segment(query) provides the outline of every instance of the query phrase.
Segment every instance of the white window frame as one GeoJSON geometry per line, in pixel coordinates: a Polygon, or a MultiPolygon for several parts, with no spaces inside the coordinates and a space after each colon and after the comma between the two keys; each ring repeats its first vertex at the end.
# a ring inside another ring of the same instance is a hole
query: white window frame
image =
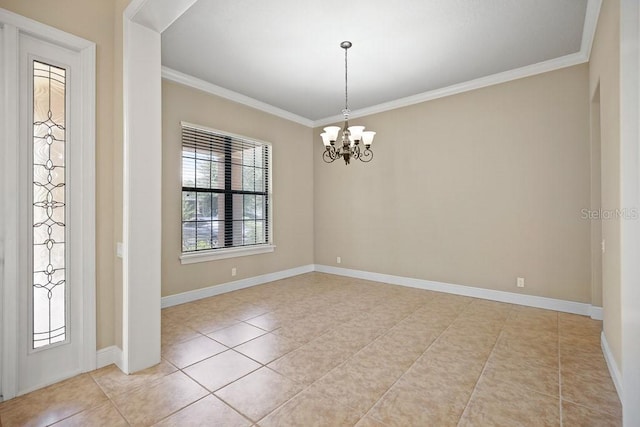
{"type": "MultiPolygon", "coordinates": [[[[180,127],[188,127],[212,133],[219,134],[243,140],[252,141],[267,146],[269,150],[268,181],[268,191],[267,195],[268,199],[267,230],[268,228],[267,243],[248,246],[240,246],[221,248],[191,252],[181,252],[180,259],[181,264],[188,264],[212,261],[231,258],[269,253],[274,251],[276,247],[273,243],[273,181],[272,176],[273,166],[272,144],[268,142],[204,126],[182,121],[180,127]]],[[[182,227],[182,218],[179,226],[182,227]]]]}

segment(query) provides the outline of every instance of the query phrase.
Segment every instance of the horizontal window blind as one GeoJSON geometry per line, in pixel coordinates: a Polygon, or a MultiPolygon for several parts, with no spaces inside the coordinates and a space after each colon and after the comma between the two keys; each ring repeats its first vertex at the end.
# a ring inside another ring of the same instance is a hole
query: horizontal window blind
{"type": "Polygon", "coordinates": [[[267,143],[223,132],[182,123],[182,251],[186,252],[265,244],[270,243],[270,168],[271,146],[267,143]]]}
{"type": "Polygon", "coordinates": [[[223,152],[230,142],[233,152],[241,152],[244,150],[267,146],[267,143],[252,140],[229,134],[216,133],[212,130],[207,130],[191,127],[183,123],[182,128],[182,139],[183,147],[213,152],[223,152]]]}

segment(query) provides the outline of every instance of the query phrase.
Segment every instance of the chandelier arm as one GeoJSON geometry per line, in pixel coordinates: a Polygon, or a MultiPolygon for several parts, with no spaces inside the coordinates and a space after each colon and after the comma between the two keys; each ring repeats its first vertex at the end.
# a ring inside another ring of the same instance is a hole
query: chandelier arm
{"type": "Polygon", "coordinates": [[[331,163],[336,160],[337,157],[333,157],[330,152],[331,151],[327,150],[323,152],[323,161],[327,163],[331,163]]]}
{"type": "Polygon", "coordinates": [[[373,157],[373,152],[369,148],[365,148],[365,150],[361,152],[361,153],[358,158],[359,158],[359,160],[366,163],[371,161],[373,157]]]}
{"type": "Polygon", "coordinates": [[[337,158],[341,157],[339,154],[338,150],[333,146],[328,146],[323,153],[323,160],[328,163],[334,162],[337,158]]]}

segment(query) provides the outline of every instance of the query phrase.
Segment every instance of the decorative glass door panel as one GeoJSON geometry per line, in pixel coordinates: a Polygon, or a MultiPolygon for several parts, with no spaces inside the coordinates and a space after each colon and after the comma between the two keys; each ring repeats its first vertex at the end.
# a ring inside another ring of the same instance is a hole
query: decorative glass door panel
{"type": "Polygon", "coordinates": [[[32,220],[33,232],[32,259],[33,263],[32,304],[32,348],[35,349],[67,340],[67,298],[65,234],[66,212],[65,206],[66,196],[65,160],[66,138],[65,128],[66,120],[66,70],[46,63],[33,60],[33,133],[32,162],[33,178],[33,213],[32,220]]]}

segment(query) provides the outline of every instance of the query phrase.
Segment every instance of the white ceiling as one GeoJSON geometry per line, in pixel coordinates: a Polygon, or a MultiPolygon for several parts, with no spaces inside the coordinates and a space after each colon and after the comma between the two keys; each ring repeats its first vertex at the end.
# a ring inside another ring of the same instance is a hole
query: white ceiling
{"type": "Polygon", "coordinates": [[[504,76],[506,80],[587,60],[601,0],[348,0],[271,0],[198,0],[162,33],[162,62],[165,76],[192,76],[221,95],[266,109],[271,108],[307,124],[317,124],[334,120],[339,117],[344,104],[344,51],[338,46],[343,39],[353,41],[353,47],[349,51],[349,104],[354,113],[380,110],[400,99],[419,100],[453,87],[462,87],[477,79],[504,76]]]}

